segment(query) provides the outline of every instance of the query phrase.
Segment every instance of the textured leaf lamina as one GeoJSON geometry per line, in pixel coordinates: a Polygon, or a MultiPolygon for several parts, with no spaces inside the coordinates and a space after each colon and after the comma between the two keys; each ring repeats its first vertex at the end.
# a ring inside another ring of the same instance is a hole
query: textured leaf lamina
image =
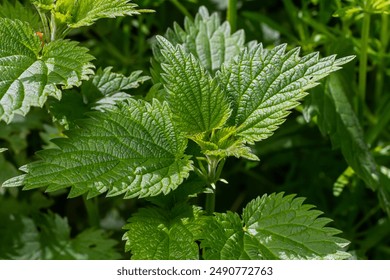
{"type": "Polygon", "coordinates": [[[130,76],[126,76],[111,71],[111,66],[104,69],[98,69],[95,75],[90,79],[82,83],[80,92],[73,90],[63,92],[61,101],[53,100],[48,101],[50,112],[53,116],[53,118],[67,129],[72,128],[76,125],[76,121],[85,118],[85,114],[94,110],[103,111],[115,108],[117,103],[126,99],[130,98],[130,94],[126,91],[131,89],[136,88],[149,79],[147,76],[141,76],[142,71],[135,71],[130,74],[130,76]]]}
{"type": "Polygon", "coordinates": [[[169,28],[166,34],[166,38],[174,45],[181,44],[187,53],[191,53],[200,60],[202,66],[212,73],[219,69],[223,63],[228,61],[239,54],[244,48],[245,38],[243,30],[240,30],[232,34],[229,23],[227,22],[221,23],[220,17],[216,12],[210,15],[206,8],[203,5],[196,16],[194,22],[187,18],[186,17],[184,31],[179,25],[175,24],[173,30],[169,28]]]}
{"type": "MultiPolygon", "coordinates": [[[[98,70],[96,74],[91,81],[87,82],[85,87],[82,88],[82,92],[89,97],[91,89],[91,87],[95,88],[97,96],[96,100],[94,100],[93,109],[100,110],[104,110],[108,108],[112,108],[119,101],[124,100],[130,97],[130,95],[123,91],[138,87],[146,81],[151,78],[147,76],[141,76],[142,71],[135,71],[131,73],[128,77],[121,74],[117,73],[111,71],[111,67],[108,67],[103,70],[98,70]]],[[[89,99],[93,99],[93,97],[89,99]]]]}
{"type": "Polygon", "coordinates": [[[313,206],[303,204],[304,198],[296,198],[292,195],[285,196],[281,193],[277,194],[265,195],[252,201],[245,207],[241,219],[236,213],[216,214],[216,219],[207,219],[202,245],[205,249],[205,258],[210,259],[341,259],[348,258],[349,254],[344,252],[344,248],[349,242],[336,236],[340,231],[325,226],[332,220],[326,218],[318,217],[323,212],[312,210],[313,206]]]}
{"type": "MultiPolygon", "coordinates": [[[[108,191],[109,197],[125,193],[125,198],[151,196],[169,192],[182,183],[183,179],[187,177],[192,167],[191,162],[184,152],[187,141],[178,131],[172,121],[170,112],[166,103],[162,104],[155,100],[152,104],[131,99],[117,109],[106,112],[96,112],[78,129],[67,134],[70,138],[61,138],[53,141],[60,149],[43,150],[39,154],[42,160],[29,164],[22,169],[29,173],[8,183],[12,185],[24,184],[26,189],[48,186],[48,192],[72,186],[71,197],[87,192],[92,196],[108,191]]],[[[3,184],[7,186],[7,182],[3,184]]]]}
{"type": "Polygon", "coordinates": [[[198,237],[199,225],[197,222],[198,217],[201,213],[200,209],[184,204],[178,204],[170,210],[154,207],[140,209],[133,217],[129,219],[129,223],[124,227],[127,231],[123,239],[126,240],[126,251],[132,252],[132,259],[177,260],[199,259],[199,249],[196,241],[198,237]]]}
{"type": "Polygon", "coordinates": [[[164,70],[163,77],[168,94],[168,98],[169,104],[181,128],[189,134],[194,134],[209,131],[212,129],[222,127],[230,115],[230,110],[227,98],[221,91],[219,85],[201,65],[197,59],[192,54],[188,54],[184,52],[183,48],[179,46],[175,47],[162,37],[158,37],[158,41],[162,47],[162,53],[166,59],[166,63],[162,65],[164,70]]]}
{"type": "MultiPolygon", "coordinates": [[[[185,53],[189,54],[191,53],[210,74],[214,75],[216,71],[220,69],[222,64],[228,61],[239,54],[244,49],[245,39],[243,29],[231,34],[230,24],[225,21],[222,25],[220,17],[217,13],[210,14],[203,5],[193,21],[188,18],[185,18],[184,29],[180,27],[176,22],[174,28],[167,31],[164,37],[174,46],[181,45],[185,53]]],[[[155,82],[161,82],[160,74],[161,70],[160,64],[165,62],[165,58],[161,53],[158,43],[153,46],[154,58],[152,61],[152,77],[155,82]]]]}
{"type": "Polygon", "coordinates": [[[286,118],[290,110],[298,105],[298,101],[306,95],[305,91],[317,85],[317,81],[335,71],[342,65],[350,61],[354,57],[349,57],[338,59],[332,56],[319,59],[318,54],[314,53],[299,58],[299,49],[294,49],[285,53],[286,45],[280,45],[270,50],[264,49],[260,44],[243,52],[238,57],[223,65],[222,70],[216,75],[220,80],[222,90],[227,93],[233,108],[231,119],[232,124],[236,125],[238,134],[250,143],[264,139],[270,136],[286,118]]]}
{"type": "Polygon", "coordinates": [[[13,119],[14,114],[26,115],[32,106],[42,107],[48,96],[61,97],[61,92],[57,86],[71,87],[80,84],[80,81],[87,78],[89,74],[93,73],[90,61],[94,58],[86,53],[88,49],[77,46],[76,43],[65,40],[55,41],[45,45],[42,50],[41,42],[29,25],[18,20],[0,19],[0,68],[1,72],[0,81],[0,119],[9,122],[13,119]]]}
{"type": "Polygon", "coordinates": [[[20,1],[1,1],[3,2],[0,6],[0,18],[6,18],[13,19],[13,20],[17,19],[24,22],[28,22],[34,29],[39,30],[40,30],[40,20],[38,15],[35,11],[35,9],[31,6],[32,7],[25,6],[20,3],[20,1]],[[10,3],[13,2],[15,3],[10,3]]]}
{"type": "Polygon", "coordinates": [[[139,14],[139,13],[136,9],[137,5],[132,3],[128,0],[84,0],[80,1],[74,0],[57,0],[55,6],[55,14],[58,19],[67,24],[70,28],[75,28],[92,25],[96,21],[101,18],[112,18],[120,16],[139,14]]]}

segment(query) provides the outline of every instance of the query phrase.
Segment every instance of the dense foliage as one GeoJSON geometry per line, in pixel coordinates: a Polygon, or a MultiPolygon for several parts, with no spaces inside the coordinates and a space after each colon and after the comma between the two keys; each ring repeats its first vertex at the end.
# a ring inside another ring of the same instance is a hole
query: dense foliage
{"type": "Polygon", "coordinates": [[[389,2],[381,0],[361,1],[319,0],[241,1],[163,0],[157,1],[97,0],[83,1],[61,0],[18,1],[4,0],[0,5],[0,182],[1,259],[347,259],[386,259],[390,257],[389,233],[390,197],[390,99],[388,82],[388,22],[389,2]]]}

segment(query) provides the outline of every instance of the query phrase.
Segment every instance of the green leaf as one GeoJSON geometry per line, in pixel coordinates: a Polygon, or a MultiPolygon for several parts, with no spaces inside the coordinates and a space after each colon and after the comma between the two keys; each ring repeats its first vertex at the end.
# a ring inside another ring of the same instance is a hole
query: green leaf
{"type": "Polygon", "coordinates": [[[245,50],[240,56],[225,64],[217,75],[220,81],[222,90],[227,93],[233,109],[230,121],[232,125],[237,126],[237,134],[250,144],[267,138],[284,122],[290,110],[298,105],[298,101],[306,95],[305,91],[317,85],[317,81],[337,70],[344,64],[350,61],[354,57],[348,57],[337,59],[333,56],[319,59],[318,53],[313,53],[303,57],[299,57],[299,49],[294,49],[285,53],[286,45],[281,45],[269,50],[263,49],[262,44],[245,50]]]}
{"type": "Polygon", "coordinates": [[[92,105],[92,109],[103,111],[107,109],[113,108],[118,101],[122,101],[130,97],[125,91],[131,89],[137,88],[151,77],[146,76],[141,76],[142,71],[134,71],[128,76],[118,73],[112,72],[112,67],[108,67],[103,70],[99,69],[93,79],[84,83],[82,87],[82,92],[92,105]]]}
{"type": "Polygon", "coordinates": [[[163,78],[165,82],[164,85],[168,93],[168,100],[171,108],[176,120],[180,125],[184,131],[191,135],[198,133],[209,131],[212,129],[221,127],[226,121],[230,114],[229,104],[227,98],[222,93],[216,80],[213,80],[209,73],[202,67],[197,59],[192,54],[188,54],[179,46],[175,47],[162,37],[157,38],[162,48],[161,51],[167,61],[162,66],[164,70],[163,78]]]}
{"type": "Polygon", "coordinates": [[[168,193],[182,183],[192,169],[192,163],[184,153],[188,141],[178,130],[172,120],[171,113],[166,103],[162,104],[155,100],[150,104],[142,100],[138,101],[131,99],[112,111],[93,113],[79,128],[67,133],[69,138],[60,138],[52,141],[60,148],[44,150],[38,153],[42,160],[26,165],[20,169],[28,173],[12,179],[3,184],[7,187],[25,184],[25,189],[29,189],[47,186],[47,191],[53,191],[72,186],[71,197],[88,192],[90,197],[108,191],[108,196],[115,196],[125,193],[125,198],[153,196],[163,193],[168,193]]]}
{"type": "Polygon", "coordinates": [[[176,205],[176,204],[188,201],[190,198],[195,197],[200,193],[202,193],[205,189],[206,184],[204,180],[199,176],[195,173],[191,173],[189,177],[176,189],[167,194],[168,195],[160,194],[161,195],[145,198],[149,201],[155,205],[165,209],[170,209],[176,205]]]}
{"type": "Polygon", "coordinates": [[[378,194],[379,200],[381,204],[382,209],[387,213],[388,217],[390,217],[390,169],[384,166],[380,166],[379,171],[380,169],[380,181],[381,183],[379,187],[378,194]]]}
{"type": "Polygon", "coordinates": [[[168,29],[165,37],[174,45],[179,44],[183,46],[187,53],[191,53],[200,60],[202,66],[212,73],[219,69],[223,63],[228,61],[239,54],[243,50],[245,41],[244,31],[240,30],[232,34],[230,26],[228,22],[221,23],[220,16],[214,12],[211,16],[205,6],[201,6],[193,22],[186,17],[184,25],[185,27],[184,31],[179,25],[175,24],[173,29],[168,29]]]}
{"type": "Polygon", "coordinates": [[[133,260],[139,259],[158,260],[194,260],[199,259],[199,249],[196,242],[198,235],[199,227],[197,220],[201,212],[199,208],[192,207],[186,204],[179,204],[170,210],[163,209],[155,207],[141,208],[133,217],[129,219],[129,223],[123,228],[127,230],[123,238],[126,242],[126,250],[131,252],[133,260]]]}
{"type": "MultiPolygon", "coordinates": [[[[6,160],[6,159],[1,153],[7,150],[6,148],[0,148],[0,171],[1,169],[0,178],[0,184],[1,184],[8,179],[12,177],[17,175],[18,173],[17,169],[16,169],[12,163],[6,160]]],[[[0,192],[1,194],[1,189],[0,192]]]]}
{"type": "Polygon", "coordinates": [[[12,5],[10,1],[4,1],[0,6],[0,18],[6,18],[14,20],[20,20],[20,21],[29,23],[36,31],[40,31],[40,20],[38,15],[35,10],[32,9],[33,7],[29,5],[22,5],[19,1],[15,1],[12,5]]]}
{"type": "Polygon", "coordinates": [[[0,122],[0,141],[7,146],[11,153],[15,154],[15,156],[19,156],[23,155],[29,144],[28,138],[32,130],[40,131],[43,127],[43,123],[46,122],[47,117],[47,113],[42,110],[34,110],[26,117],[16,116],[10,124],[6,124],[5,122],[0,122]]]}
{"type": "Polygon", "coordinates": [[[250,147],[246,146],[243,140],[237,137],[236,136],[236,127],[225,127],[218,130],[214,130],[210,133],[201,133],[194,136],[190,138],[199,145],[203,154],[205,155],[214,156],[221,158],[225,158],[227,157],[234,156],[238,158],[242,157],[246,158],[250,160],[260,160],[256,155],[252,153],[250,147]]]}
{"type": "Polygon", "coordinates": [[[310,111],[311,116],[317,115],[317,122],[320,129],[323,133],[329,135],[333,145],[335,148],[340,147],[346,161],[359,177],[369,186],[373,189],[377,188],[379,184],[379,173],[377,169],[376,163],[365,141],[362,128],[347,98],[347,82],[343,80],[342,75],[332,75],[327,81],[325,89],[325,94],[322,90],[313,92],[310,101],[310,106],[306,108],[306,112],[310,111]]]}
{"type": "Polygon", "coordinates": [[[30,0],[32,4],[42,10],[50,11],[51,10],[55,7],[54,0],[30,0]]]}
{"type": "MultiPolygon", "coordinates": [[[[194,21],[186,17],[183,30],[176,22],[173,29],[168,29],[164,37],[174,46],[180,45],[187,54],[191,53],[210,74],[214,74],[221,66],[225,62],[230,60],[237,55],[243,50],[245,41],[244,31],[240,30],[232,34],[230,26],[228,22],[221,23],[220,17],[217,12],[210,15],[206,8],[203,5],[196,16],[194,21]]],[[[153,47],[154,58],[152,61],[152,67],[151,71],[154,83],[161,82],[160,74],[162,71],[160,64],[166,61],[160,50],[157,43],[153,47]]]]}
{"type": "Polygon", "coordinates": [[[85,0],[81,1],[71,0],[57,0],[55,4],[55,17],[61,22],[65,23],[72,28],[79,28],[79,27],[92,25],[96,20],[103,18],[111,18],[128,15],[135,15],[140,13],[136,9],[137,5],[132,3],[128,0],[85,0]]]}
{"type": "Polygon", "coordinates": [[[62,218],[55,214],[50,213],[43,215],[41,214],[33,219],[23,215],[10,215],[1,217],[2,222],[6,222],[7,226],[0,229],[0,233],[2,237],[0,242],[1,246],[0,259],[34,259],[53,260],[68,259],[83,260],[106,259],[117,259],[121,257],[115,250],[116,241],[107,238],[102,230],[87,230],[82,232],[73,239],[70,237],[70,228],[66,218],[62,218]]]}
{"type": "Polygon", "coordinates": [[[229,212],[225,213],[215,213],[215,217],[205,217],[203,221],[201,248],[203,248],[203,258],[207,260],[227,260],[250,259],[244,250],[244,236],[243,225],[240,216],[236,213],[229,212]]]}
{"type": "Polygon", "coordinates": [[[343,251],[345,246],[350,242],[336,236],[340,231],[326,226],[331,220],[326,218],[318,217],[323,213],[317,210],[312,210],[313,206],[303,204],[304,198],[294,198],[294,195],[283,196],[283,192],[278,194],[265,195],[252,201],[245,207],[241,218],[235,213],[220,214],[216,213],[214,218],[210,217],[204,222],[202,246],[204,250],[206,259],[342,259],[349,258],[349,254],[343,251]]]}
{"type": "Polygon", "coordinates": [[[104,111],[108,109],[113,109],[117,103],[126,99],[130,98],[129,90],[136,88],[149,79],[149,76],[141,76],[142,71],[134,71],[128,76],[110,71],[112,67],[108,67],[103,70],[99,68],[93,78],[83,82],[79,92],[75,90],[68,91],[64,91],[61,101],[53,100],[48,101],[50,111],[56,121],[62,125],[67,129],[76,127],[75,126],[76,121],[84,118],[86,113],[95,110],[104,111]]]}
{"type": "Polygon", "coordinates": [[[70,88],[74,86],[80,86],[82,80],[86,80],[94,73],[92,69],[94,66],[89,62],[94,58],[86,52],[88,52],[88,48],[79,47],[77,42],[66,40],[56,40],[45,45],[42,51],[42,61],[44,61],[48,69],[48,82],[52,84],[61,85],[65,88],[70,88]]]}
{"type": "Polygon", "coordinates": [[[73,254],[77,259],[100,260],[115,260],[121,258],[120,254],[116,252],[115,247],[118,242],[112,239],[108,239],[106,234],[103,230],[95,229],[87,229],[79,234],[72,240],[71,247],[75,253],[73,254]]]}
{"type": "Polygon", "coordinates": [[[38,37],[29,25],[20,21],[0,18],[0,69],[2,73],[0,77],[0,120],[4,120],[8,123],[12,120],[15,114],[26,115],[32,106],[41,107],[43,106],[48,96],[52,96],[58,99],[61,97],[61,92],[58,86],[69,88],[80,84],[82,79],[87,79],[89,75],[93,73],[91,61],[93,57],[86,53],[88,49],[77,46],[77,43],[64,40],[60,40],[49,43],[42,48],[42,43],[38,37]]]}

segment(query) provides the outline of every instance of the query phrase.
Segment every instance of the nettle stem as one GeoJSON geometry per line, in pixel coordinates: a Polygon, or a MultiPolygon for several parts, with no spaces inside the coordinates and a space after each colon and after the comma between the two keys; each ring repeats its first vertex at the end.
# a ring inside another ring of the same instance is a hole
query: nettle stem
{"type": "Polygon", "coordinates": [[[57,28],[56,24],[56,20],[53,12],[51,15],[50,25],[51,33],[50,37],[50,41],[55,41],[56,37],[57,28]]]}
{"type": "MultiPolygon", "coordinates": [[[[215,210],[216,190],[216,185],[217,181],[221,181],[220,177],[222,172],[225,161],[225,159],[221,159],[218,157],[210,156],[206,156],[208,167],[207,165],[207,174],[203,174],[204,179],[205,177],[208,187],[208,189],[209,193],[207,193],[206,198],[205,208],[207,215],[211,215],[213,214],[215,210]]],[[[204,168],[202,172],[206,171],[204,168]]]]}
{"type": "Polygon", "coordinates": [[[88,200],[86,195],[84,195],[83,198],[84,205],[87,213],[88,221],[89,225],[92,227],[99,228],[100,224],[100,220],[99,209],[97,198],[89,199],[88,200]]]}
{"type": "Polygon", "coordinates": [[[206,201],[205,206],[206,214],[210,216],[211,214],[212,216],[215,210],[215,206],[216,194],[214,190],[213,192],[209,193],[207,193],[206,197],[206,201]]]}
{"type": "Polygon", "coordinates": [[[49,22],[47,17],[46,12],[42,11],[40,8],[36,7],[36,9],[40,17],[43,28],[43,30],[39,30],[37,31],[43,32],[43,37],[45,42],[48,41],[47,39],[50,33],[49,26],[49,22]]]}
{"type": "Polygon", "coordinates": [[[371,16],[369,12],[364,13],[363,23],[361,37],[360,59],[359,72],[359,97],[357,103],[357,113],[360,119],[362,118],[363,114],[363,109],[365,105],[366,93],[367,66],[368,56],[368,45],[370,28],[370,24],[371,16]]]}
{"type": "Polygon", "coordinates": [[[237,0],[229,0],[228,4],[227,15],[227,19],[230,25],[231,29],[232,32],[236,31],[237,27],[237,0]]]}

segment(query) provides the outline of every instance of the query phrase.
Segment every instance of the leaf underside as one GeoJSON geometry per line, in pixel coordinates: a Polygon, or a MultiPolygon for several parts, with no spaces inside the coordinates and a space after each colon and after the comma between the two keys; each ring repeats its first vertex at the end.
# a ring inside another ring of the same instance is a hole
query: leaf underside
{"type": "Polygon", "coordinates": [[[58,99],[61,97],[61,92],[58,86],[68,88],[79,85],[83,79],[87,79],[92,72],[93,65],[89,62],[94,58],[87,53],[87,49],[77,46],[77,43],[66,40],[60,40],[49,43],[42,47],[41,42],[38,37],[29,25],[18,20],[4,19],[0,18],[0,69],[1,73],[0,80],[0,120],[4,120],[8,123],[12,120],[15,114],[26,115],[32,106],[42,107],[47,99],[48,96],[52,96],[58,99]]]}
{"type": "Polygon", "coordinates": [[[28,173],[4,182],[5,187],[25,185],[25,189],[30,189],[47,186],[47,191],[53,191],[71,186],[70,198],[88,192],[90,197],[106,192],[108,196],[116,196],[124,193],[126,198],[152,196],[162,193],[166,194],[182,183],[192,169],[192,164],[188,156],[184,155],[187,141],[178,131],[172,121],[170,112],[167,104],[162,104],[155,100],[152,104],[131,99],[112,111],[94,113],[77,129],[67,134],[69,138],[63,138],[52,140],[60,148],[44,150],[38,153],[42,160],[28,164],[20,169],[28,173]]]}
{"type": "Polygon", "coordinates": [[[349,242],[336,236],[340,231],[326,226],[331,220],[326,218],[318,217],[323,212],[316,210],[312,210],[313,206],[303,204],[304,198],[296,198],[292,195],[284,196],[282,192],[278,194],[265,195],[252,201],[245,207],[241,218],[237,213],[217,214],[215,218],[208,219],[204,227],[202,246],[205,250],[205,259],[344,259],[351,256],[343,250],[349,242]]]}

